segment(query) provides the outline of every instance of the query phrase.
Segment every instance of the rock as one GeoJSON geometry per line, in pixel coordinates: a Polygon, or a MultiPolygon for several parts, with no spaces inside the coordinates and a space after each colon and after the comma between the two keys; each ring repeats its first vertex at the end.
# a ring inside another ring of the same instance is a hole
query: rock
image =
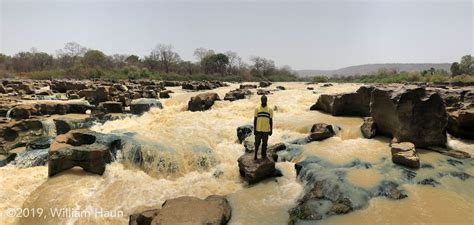
{"type": "Polygon", "coordinates": [[[270,93],[270,91],[263,89],[258,89],[257,91],[257,95],[269,95],[270,93]]]}
{"type": "Polygon", "coordinates": [[[449,133],[454,136],[457,137],[468,139],[474,139],[474,108],[469,108],[471,109],[460,109],[449,113],[447,128],[448,133],[449,133]]]}
{"type": "Polygon", "coordinates": [[[145,98],[139,98],[141,99],[136,99],[132,101],[130,105],[130,109],[131,113],[136,115],[140,115],[148,111],[152,108],[154,107],[162,109],[163,108],[161,102],[155,99],[145,98]]]}
{"type": "Polygon", "coordinates": [[[106,164],[111,162],[114,157],[114,152],[120,143],[120,139],[114,137],[107,139],[102,134],[84,129],[78,129],[56,137],[49,150],[48,165],[48,176],[51,177],[58,173],[76,166],[78,166],[89,172],[101,175],[104,173],[106,164]]]}
{"type": "Polygon", "coordinates": [[[99,103],[99,108],[100,110],[105,112],[106,113],[123,113],[122,107],[122,103],[121,102],[105,101],[107,102],[103,102],[99,103]]]}
{"type": "Polygon", "coordinates": [[[164,82],[164,86],[169,87],[181,86],[182,84],[182,82],[178,81],[164,81],[163,84],[164,82]]]}
{"type": "Polygon", "coordinates": [[[307,87],[307,90],[314,90],[314,87],[307,87]]]}
{"type": "Polygon", "coordinates": [[[275,174],[275,162],[267,158],[263,159],[260,159],[256,161],[254,159],[254,154],[248,153],[241,156],[238,160],[239,170],[240,174],[244,179],[246,181],[250,184],[254,184],[266,178],[271,177],[275,174]]]}
{"type": "Polygon", "coordinates": [[[195,224],[218,225],[227,224],[231,217],[231,209],[230,205],[225,197],[215,195],[211,195],[204,200],[194,197],[188,196],[184,196],[168,200],[163,203],[162,208],[158,210],[149,210],[140,214],[131,215],[129,224],[135,224],[139,225],[144,224],[149,224],[150,218],[152,219],[150,224],[159,225],[190,224],[195,224]]]}
{"type": "Polygon", "coordinates": [[[53,84],[51,85],[51,89],[54,91],[62,93],[65,93],[70,90],[77,90],[75,91],[83,90],[89,88],[86,82],[76,81],[53,81],[53,84]]]}
{"type": "Polygon", "coordinates": [[[1,160],[0,161],[0,167],[6,166],[7,165],[11,162],[14,161],[17,155],[16,153],[11,153],[13,154],[9,154],[5,159],[1,160]]]}
{"type": "Polygon", "coordinates": [[[364,138],[369,138],[367,139],[373,138],[376,134],[376,125],[374,122],[372,117],[364,117],[363,121],[364,121],[360,129],[364,138]]]}
{"type": "Polygon", "coordinates": [[[4,94],[8,92],[7,91],[3,85],[3,84],[0,83],[0,93],[4,94]]]}
{"type": "Polygon", "coordinates": [[[218,93],[211,92],[209,93],[205,93],[199,94],[193,97],[192,96],[190,100],[188,103],[188,110],[191,111],[202,111],[210,109],[214,103],[216,101],[220,100],[218,95],[216,94],[218,93]]]}
{"type": "Polygon", "coordinates": [[[407,196],[403,191],[399,190],[399,185],[391,181],[383,181],[378,187],[378,189],[376,193],[373,195],[378,196],[383,196],[387,198],[397,200],[402,199],[407,197],[407,196]]]}
{"type": "Polygon", "coordinates": [[[170,98],[170,93],[172,93],[172,91],[170,90],[164,90],[166,91],[161,91],[159,94],[159,98],[170,98]]]}
{"type": "Polygon", "coordinates": [[[283,86],[276,86],[276,89],[279,90],[285,90],[287,89],[283,86]]]}
{"type": "Polygon", "coordinates": [[[269,81],[262,81],[259,83],[259,87],[267,87],[271,85],[272,83],[269,81]]]}
{"type": "Polygon", "coordinates": [[[8,151],[18,147],[24,146],[28,143],[34,140],[43,135],[43,124],[40,120],[36,119],[26,119],[19,121],[12,121],[8,123],[0,124],[0,154],[8,154],[8,151]]]}
{"type": "Polygon", "coordinates": [[[18,120],[26,119],[30,118],[31,115],[36,115],[38,110],[33,106],[35,105],[18,105],[13,108],[11,112],[10,117],[15,119],[18,120]]]}
{"type": "Polygon", "coordinates": [[[442,98],[436,92],[428,91],[423,88],[415,86],[404,86],[399,88],[377,88],[372,92],[371,101],[371,115],[374,121],[377,125],[377,132],[386,136],[393,137],[400,142],[412,142],[417,147],[444,146],[446,145],[447,138],[446,134],[447,116],[442,98]]]}
{"type": "Polygon", "coordinates": [[[397,164],[413,168],[419,168],[420,166],[420,160],[417,154],[416,153],[415,146],[413,143],[407,142],[404,142],[400,143],[395,143],[391,144],[392,161],[397,164]]]}
{"type": "Polygon", "coordinates": [[[54,125],[55,123],[56,133],[57,135],[64,134],[72,130],[76,129],[87,128],[92,127],[93,123],[92,119],[91,118],[79,119],[59,118],[57,119],[53,119],[54,125]]]}
{"type": "Polygon", "coordinates": [[[442,154],[445,155],[455,158],[460,159],[464,159],[471,158],[470,154],[466,152],[463,151],[450,149],[450,150],[443,148],[430,148],[430,149],[442,154]]]}
{"type": "Polygon", "coordinates": [[[158,216],[160,210],[158,209],[154,209],[146,211],[145,211],[141,213],[131,215],[129,219],[129,225],[151,225],[153,219],[157,216],[158,216]]]}
{"type": "Polygon", "coordinates": [[[246,89],[235,89],[237,90],[233,90],[225,94],[224,100],[233,101],[241,99],[243,99],[247,96],[252,94],[252,92],[250,90],[246,89]]]}
{"type": "Polygon", "coordinates": [[[321,87],[330,87],[334,85],[330,83],[326,83],[326,84],[321,85],[321,87]]]}
{"type": "Polygon", "coordinates": [[[105,102],[110,100],[109,91],[109,87],[105,87],[103,86],[95,89],[87,89],[79,91],[78,94],[81,98],[84,98],[92,104],[94,105],[98,105],[101,102],[105,102]]]}
{"type": "Polygon", "coordinates": [[[241,143],[248,137],[252,135],[253,131],[253,125],[249,125],[251,124],[247,125],[244,125],[237,128],[237,136],[239,143],[241,143]]]}
{"type": "Polygon", "coordinates": [[[311,106],[310,110],[320,110],[331,114],[334,116],[370,116],[370,98],[373,87],[362,86],[354,93],[349,93],[332,95],[322,94],[318,99],[315,105],[311,106]]]}
{"type": "Polygon", "coordinates": [[[17,89],[22,91],[26,94],[33,94],[35,91],[33,84],[29,83],[22,83],[18,85],[17,89]]]}
{"type": "Polygon", "coordinates": [[[239,88],[240,89],[253,89],[257,88],[257,85],[251,84],[241,84],[239,88]]]}
{"type": "Polygon", "coordinates": [[[191,82],[187,82],[182,84],[182,89],[195,90],[193,91],[200,90],[210,90],[216,88],[225,86],[225,84],[221,82],[217,81],[193,81],[191,82]]]}
{"type": "Polygon", "coordinates": [[[40,137],[26,144],[26,151],[32,151],[40,149],[45,149],[49,148],[52,142],[52,138],[47,136],[42,136],[44,137],[40,137]]]}
{"type": "Polygon", "coordinates": [[[317,123],[313,125],[310,131],[309,140],[310,141],[318,141],[331,137],[335,135],[335,132],[332,125],[330,125],[323,123],[317,123]]]}

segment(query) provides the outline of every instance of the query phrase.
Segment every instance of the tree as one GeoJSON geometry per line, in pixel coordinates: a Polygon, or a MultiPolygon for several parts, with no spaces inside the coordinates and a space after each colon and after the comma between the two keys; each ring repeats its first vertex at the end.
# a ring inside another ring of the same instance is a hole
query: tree
{"type": "Polygon", "coordinates": [[[220,53],[204,57],[201,62],[201,63],[205,72],[205,73],[212,74],[217,73],[224,74],[229,63],[229,59],[228,58],[225,54],[220,53]]]}
{"type": "Polygon", "coordinates": [[[180,58],[178,54],[179,53],[174,52],[173,49],[173,45],[163,44],[159,43],[155,48],[150,54],[150,58],[159,62],[161,68],[165,73],[169,73],[171,71],[171,67],[175,64],[182,60],[180,58]]]}
{"type": "Polygon", "coordinates": [[[84,55],[87,51],[87,49],[77,43],[73,42],[69,42],[65,44],[64,48],[56,51],[59,63],[62,68],[70,68],[74,66],[79,60],[80,57],[84,56],[84,55]]]}
{"type": "Polygon", "coordinates": [[[88,50],[84,55],[83,59],[83,63],[86,67],[87,66],[95,68],[103,68],[106,66],[107,60],[107,59],[104,53],[98,50],[88,50]]]}
{"type": "Polygon", "coordinates": [[[453,62],[450,68],[452,76],[456,76],[461,74],[462,72],[460,66],[458,62],[454,62],[454,64],[453,62]]]}
{"type": "Polygon", "coordinates": [[[239,72],[238,70],[240,65],[242,64],[242,60],[241,57],[238,56],[236,52],[230,51],[226,51],[225,54],[229,60],[229,72],[232,74],[238,74],[239,72]]]}
{"type": "Polygon", "coordinates": [[[198,59],[199,63],[200,61],[201,63],[204,58],[215,54],[214,50],[210,49],[206,49],[201,47],[194,50],[194,56],[198,59]]]}
{"type": "Polygon", "coordinates": [[[257,74],[262,76],[266,76],[270,75],[273,70],[275,70],[275,65],[273,60],[264,58],[262,57],[255,56],[250,59],[254,64],[253,67],[253,69],[257,74]]]}
{"type": "Polygon", "coordinates": [[[460,68],[463,74],[474,74],[474,61],[471,55],[466,55],[462,57],[460,63],[460,68]]]}
{"type": "Polygon", "coordinates": [[[135,65],[139,63],[140,61],[139,57],[135,55],[132,55],[128,56],[125,60],[126,63],[128,64],[135,65]]]}

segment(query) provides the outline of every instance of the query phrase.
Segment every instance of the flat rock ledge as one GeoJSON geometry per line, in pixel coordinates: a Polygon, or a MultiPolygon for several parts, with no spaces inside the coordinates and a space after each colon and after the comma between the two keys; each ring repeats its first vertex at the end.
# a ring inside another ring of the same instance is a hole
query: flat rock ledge
{"type": "Polygon", "coordinates": [[[131,215],[129,219],[129,225],[164,225],[187,224],[195,224],[218,225],[227,224],[231,217],[231,209],[230,205],[225,197],[216,195],[212,195],[203,200],[199,198],[188,196],[179,197],[174,199],[166,200],[161,209],[148,210],[141,213],[131,215]]]}
{"type": "Polygon", "coordinates": [[[243,155],[238,159],[239,171],[244,180],[248,182],[248,184],[254,184],[258,182],[267,178],[272,177],[276,175],[275,162],[269,158],[254,160],[254,153],[248,153],[243,155]]]}
{"type": "Polygon", "coordinates": [[[401,143],[395,143],[391,144],[391,148],[392,158],[393,163],[413,168],[419,168],[420,166],[420,161],[419,157],[416,153],[415,146],[413,143],[407,142],[403,142],[401,143]]]}

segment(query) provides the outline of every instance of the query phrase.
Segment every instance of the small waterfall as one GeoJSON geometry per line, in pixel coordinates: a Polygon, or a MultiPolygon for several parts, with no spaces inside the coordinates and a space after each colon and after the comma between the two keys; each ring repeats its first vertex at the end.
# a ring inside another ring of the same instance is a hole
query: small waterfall
{"type": "Polygon", "coordinates": [[[9,120],[11,120],[10,116],[13,109],[14,108],[10,108],[7,112],[6,114],[6,118],[9,120]]]}
{"type": "Polygon", "coordinates": [[[57,136],[56,126],[54,122],[55,121],[49,120],[44,120],[43,122],[42,120],[43,130],[43,135],[51,137],[53,137],[57,136]]]}
{"type": "Polygon", "coordinates": [[[25,168],[37,166],[42,166],[47,164],[48,158],[48,149],[38,149],[36,150],[28,151],[18,154],[16,158],[13,163],[16,167],[21,168],[25,168]]]}

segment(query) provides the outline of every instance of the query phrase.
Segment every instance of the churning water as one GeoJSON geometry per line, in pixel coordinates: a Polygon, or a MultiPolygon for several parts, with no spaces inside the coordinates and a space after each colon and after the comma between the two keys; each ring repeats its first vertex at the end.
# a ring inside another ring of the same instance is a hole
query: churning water
{"type": "MultiPolygon", "coordinates": [[[[227,195],[233,211],[230,224],[288,224],[288,210],[296,205],[298,198],[303,195],[304,184],[296,178],[294,163],[310,157],[317,157],[334,165],[345,165],[356,160],[369,164],[370,168],[348,168],[345,179],[352,186],[370,190],[383,180],[392,179],[401,183],[409,197],[398,201],[381,198],[371,198],[365,207],[343,216],[333,216],[318,222],[318,224],[401,224],[409,223],[422,224],[474,224],[472,210],[474,203],[474,179],[462,180],[456,177],[444,176],[437,180],[439,184],[434,187],[403,182],[400,170],[393,169],[390,160],[389,138],[362,139],[359,129],[363,119],[354,117],[335,117],[315,111],[309,111],[310,106],[316,101],[320,93],[336,93],[356,90],[359,85],[347,84],[321,88],[314,84],[314,92],[306,89],[307,85],[300,83],[279,83],[270,86],[285,85],[286,91],[275,91],[269,98],[269,104],[274,107],[274,134],[270,138],[269,145],[281,142],[287,142],[307,136],[311,125],[318,122],[335,124],[342,128],[338,135],[323,141],[298,146],[297,151],[279,157],[290,161],[277,163],[277,168],[283,172],[282,177],[267,180],[252,186],[245,185],[239,177],[237,160],[244,152],[244,147],[236,142],[236,127],[252,123],[254,107],[259,104],[259,96],[253,95],[248,99],[233,101],[217,101],[210,111],[190,112],[186,110],[188,99],[199,92],[186,92],[178,88],[170,88],[175,92],[170,99],[161,100],[164,109],[153,109],[141,116],[134,116],[97,125],[91,129],[100,132],[131,136],[134,140],[125,145],[122,154],[123,159],[108,165],[103,176],[85,173],[78,169],[70,170],[48,179],[46,166],[22,168],[12,165],[0,168],[0,213],[12,207],[44,208],[72,208],[88,211],[98,209],[122,211],[124,216],[109,218],[98,217],[60,218],[22,218],[0,217],[0,224],[128,224],[128,215],[150,209],[159,208],[166,199],[187,195],[204,198],[212,194],[227,195]]],[[[433,167],[417,171],[419,179],[439,173],[445,174],[454,170],[474,174],[473,161],[466,161],[461,165],[457,163],[447,163],[449,158],[432,152],[422,151],[420,155],[422,163],[429,163],[433,167]]],[[[474,145],[461,140],[450,140],[451,147],[467,151],[472,150],[474,145]]],[[[226,92],[235,89],[237,84],[214,90],[223,99],[226,92]]]]}

